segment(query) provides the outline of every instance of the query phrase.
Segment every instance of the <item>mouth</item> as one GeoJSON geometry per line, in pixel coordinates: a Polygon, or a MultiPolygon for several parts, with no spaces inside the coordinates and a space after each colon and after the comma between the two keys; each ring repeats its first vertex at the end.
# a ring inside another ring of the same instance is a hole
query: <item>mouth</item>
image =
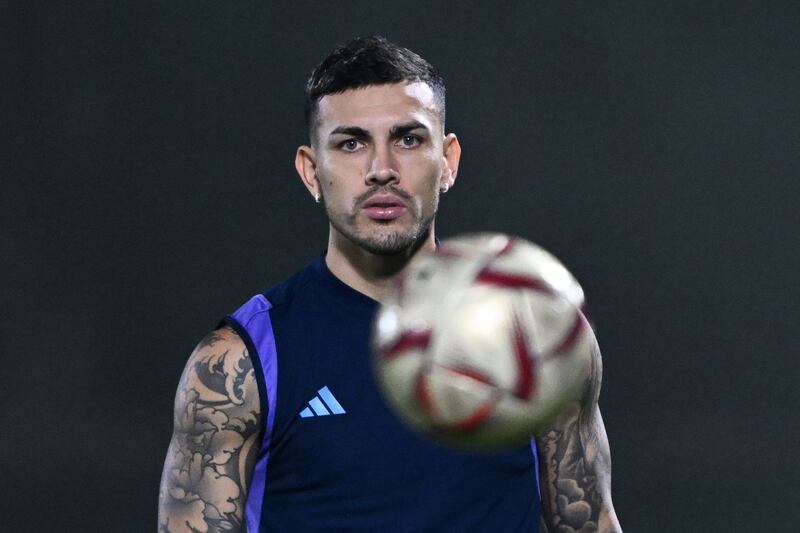
{"type": "Polygon", "coordinates": [[[405,204],[398,196],[391,194],[377,194],[372,196],[363,204],[362,209],[367,216],[374,220],[379,220],[383,221],[396,219],[403,215],[408,210],[405,204]]]}

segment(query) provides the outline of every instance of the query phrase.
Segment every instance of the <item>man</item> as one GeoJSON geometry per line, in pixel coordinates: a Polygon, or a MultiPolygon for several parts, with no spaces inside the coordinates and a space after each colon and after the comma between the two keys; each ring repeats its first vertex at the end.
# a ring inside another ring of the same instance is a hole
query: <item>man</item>
{"type": "Polygon", "coordinates": [[[391,283],[415,254],[435,248],[434,222],[440,196],[455,184],[461,149],[455,134],[445,134],[445,88],[442,80],[425,60],[408,50],[378,37],[351,41],[328,56],[312,74],[305,92],[310,145],[297,148],[295,166],[306,188],[317,202],[323,202],[330,222],[327,252],[288,280],[251,299],[198,345],[185,368],[176,396],[174,432],[165,463],[160,496],[159,530],[174,533],[230,531],[536,531],[541,521],[552,531],[619,531],[610,496],[610,458],[604,427],[596,404],[601,381],[599,352],[584,397],[532,445],[500,454],[469,454],[430,443],[407,429],[388,411],[376,388],[369,362],[368,338],[372,317],[391,283]]]}

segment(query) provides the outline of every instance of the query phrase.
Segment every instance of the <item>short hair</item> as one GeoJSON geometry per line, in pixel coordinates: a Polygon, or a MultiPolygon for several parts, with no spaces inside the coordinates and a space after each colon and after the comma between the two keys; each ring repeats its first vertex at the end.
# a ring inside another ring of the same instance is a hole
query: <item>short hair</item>
{"type": "Polygon", "coordinates": [[[324,59],[312,72],[305,89],[305,117],[309,135],[312,136],[320,99],[325,95],[342,93],[347,90],[376,85],[392,84],[402,82],[423,82],[432,89],[443,128],[445,120],[445,87],[444,80],[430,63],[414,52],[388,40],[380,35],[363,38],[357,38],[339,46],[324,59]]]}

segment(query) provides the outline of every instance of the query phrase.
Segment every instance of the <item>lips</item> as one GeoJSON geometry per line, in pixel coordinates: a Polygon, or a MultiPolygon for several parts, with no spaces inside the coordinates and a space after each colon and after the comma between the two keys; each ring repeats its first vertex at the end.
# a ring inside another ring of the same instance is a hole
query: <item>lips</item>
{"type": "Polygon", "coordinates": [[[377,194],[370,197],[363,205],[362,209],[368,217],[377,220],[392,220],[398,218],[404,214],[407,209],[404,203],[398,196],[391,194],[377,194]]]}

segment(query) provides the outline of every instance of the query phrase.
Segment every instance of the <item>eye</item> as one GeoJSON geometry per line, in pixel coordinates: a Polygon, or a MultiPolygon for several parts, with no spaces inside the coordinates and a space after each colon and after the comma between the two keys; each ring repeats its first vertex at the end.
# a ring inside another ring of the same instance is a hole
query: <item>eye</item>
{"type": "Polygon", "coordinates": [[[412,148],[417,146],[421,143],[421,139],[414,135],[405,135],[400,139],[400,143],[402,147],[407,148],[412,148]]]}
{"type": "Polygon", "coordinates": [[[357,150],[363,146],[362,142],[356,139],[348,139],[339,144],[342,150],[349,152],[353,152],[357,150]]]}

